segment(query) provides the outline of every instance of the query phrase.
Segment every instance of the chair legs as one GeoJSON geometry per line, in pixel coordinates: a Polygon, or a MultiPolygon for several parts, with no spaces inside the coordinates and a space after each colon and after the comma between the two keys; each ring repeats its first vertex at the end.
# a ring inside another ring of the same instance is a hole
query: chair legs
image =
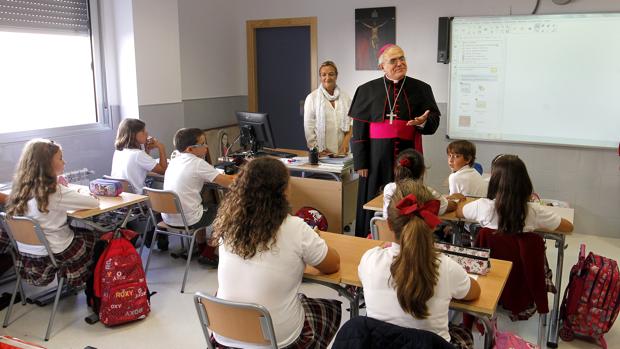
{"type": "Polygon", "coordinates": [[[26,299],[21,283],[21,275],[17,272],[16,282],[10,302],[6,313],[5,316],[3,324],[3,328],[5,328],[9,325],[10,317],[14,304],[15,299],[18,291],[19,290],[23,293],[21,294],[22,300],[22,304],[24,304],[26,299]]]}
{"type": "Polygon", "coordinates": [[[188,256],[187,258],[185,271],[182,285],[181,289],[181,293],[184,293],[185,286],[189,271],[189,266],[191,261],[193,249],[195,241],[197,231],[195,230],[192,234],[191,236],[190,243],[188,251],[188,256]]]}
{"type": "MultiPolygon", "coordinates": [[[[3,324],[3,328],[8,327],[15,300],[18,290],[21,292],[22,301],[22,305],[26,305],[26,298],[21,281],[21,275],[17,272],[17,278],[16,282],[7,312],[6,312],[3,324]]],[[[65,281],[64,277],[58,279],[58,284],[56,293],[51,313],[46,332],[45,337],[45,341],[49,340],[55,317],[58,305],[65,281]]]]}
{"type": "Polygon", "coordinates": [[[58,286],[53,306],[45,337],[45,341],[48,341],[50,336],[51,328],[52,328],[56,313],[60,297],[64,284],[65,278],[63,277],[58,279],[58,286]]]}
{"type": "Polygon", "coordinates": [[[538,346],[542,348],[543,343],[545,343],[546,323],[547,314],[539,314],[538,338],[537,341],[538,346]]]}
{"type": "Polygon", "coordinates": [[[155,229],[151,240],[151,249],[150,247],[147,255],[147,259],[144,270],[145,274],[146,277],[147,275],[149,266],[152,252],[154,246],[153,244],[157,237],[158,231],[159,230],[155,229]]]}

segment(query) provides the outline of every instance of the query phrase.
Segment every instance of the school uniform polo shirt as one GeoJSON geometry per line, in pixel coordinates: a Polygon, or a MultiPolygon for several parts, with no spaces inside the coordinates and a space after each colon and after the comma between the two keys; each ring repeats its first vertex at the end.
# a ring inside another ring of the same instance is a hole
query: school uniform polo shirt
{"type": "MultiPolygon", "coordinates": [[[[203,211],[201,192],[203,186],[205,182],[213,182],[219,173],[215,168],[203,159],[198,157],[191,153],[180,153],[169,162],[165,175],[163,189],[174,191],[179,197],[188,227],[200,221],[203,211]]],[[[166,224],[179,227],[184,225],[180,214],[162,214],[162,219],[166,224]]]]}
{"type": "MultiPolygon", "coordinates": [[[[219,245],[218,287],[217,296],[225,300],[254,303],[262,305],[268,309],[272,319],[279,348],[292,344],[301,334],[305,317],[304,310],[298,295],[304,271],[306,265],[316,266],[324,260],[327,254],[328,248],[324,240],[300,218],[288,215],[284,220],[275,236],[275,244],[271,245],[268,251],[259,252],[251,258],[245,259],[231,252],[226,244],[219,245]]],[[[263,347],[240,342],[215,334],[217,342],[228,347],[243,348],[265,348],[263,347]]]]}
{"type": "MultiPolygon", "coordinates": [[[[525,232],[529,232],[540,229],[555,231],[561,222],[561,217],[546,207],[537,203],[528,203],[528,209],[523,230],[525,232]]],[[[463,214],[466,219],[477,221],[483,228],[497,229],[498,225],[498,216],[495,210],[495,200],[491,200],[486,198],[482,198],[467,204],[463,208],[463,214]]]]}
{"type": "Polygon", "coordinates": [[[450,194],[460,193],[466,196],[483,197],[487,196],[488,183],[475,169],[466,165],[457,171],[451,174],[448,179],[450,194]]]}
{"type": "Polygon", "coordinates": [[[429,315],[426,319],[416,319],[410,314],[405,312],[400,306],[391,276],[390,267],[395,257],[400,254],[401,246],[393,242],[389,248],[375,247],[364,254],[358,267],[358,274],[363,286],[367,312],[367,316],[396,325],[409,328],[415,328],[433,332],[441,336],[449,342],[451,338],[449,332],[448,325],[449,319],[448,314],[450,301],[454,298],[461,299],[466,296],[470,288],[470,279],[466,272],[459,264],[443,254],[439,254],[439,273],[438,281],[434,288],[434,295],[426,303],[429,315]]]}
{"type": "Polygon", "coordinates": [[[114,178],[124,179],[128,181],[134,189],[134,193],[138,194],[142,194],[145,180],[147,175],[159,162],[153,158],[141,149],[126,149],[121,150],[115,150],[113,157],[112,169],[110,175],[114,178]]]}

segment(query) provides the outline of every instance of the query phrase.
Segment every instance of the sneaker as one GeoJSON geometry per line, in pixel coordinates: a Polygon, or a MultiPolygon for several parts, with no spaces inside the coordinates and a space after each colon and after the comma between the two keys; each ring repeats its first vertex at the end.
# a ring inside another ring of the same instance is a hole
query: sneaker
{"type": "Polygon", "coordinates": [[[214,258],[209,257],[201,255],[201,256],[198,257],[198,263],[205,266],[210,266],[216,268],[217,268],[219,263],[219,259],[217,256],[214,258]]]}

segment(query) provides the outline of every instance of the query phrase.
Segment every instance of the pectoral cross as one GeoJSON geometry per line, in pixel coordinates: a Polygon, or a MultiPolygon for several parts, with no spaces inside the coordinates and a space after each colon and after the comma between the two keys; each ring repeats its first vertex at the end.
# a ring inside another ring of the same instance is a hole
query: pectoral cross
{"type": "Polygon", "coordinates": [[[388,116],[390,119],[390,126],[393,122],[393,118],[397,116],[397,115],[392,112],[391,112],[385,116],[388,116]]]}

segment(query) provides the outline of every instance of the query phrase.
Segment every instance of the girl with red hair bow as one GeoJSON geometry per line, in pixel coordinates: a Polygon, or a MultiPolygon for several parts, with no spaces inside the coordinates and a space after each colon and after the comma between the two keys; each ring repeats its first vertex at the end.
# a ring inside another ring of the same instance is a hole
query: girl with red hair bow
{"type": "Polygon", "coordinates": [[[388,209],[388,223],[396,238],[397,242],[385,247],[377,247],[365,252],[358,267],[358,273],[364,289],[364,294],[368,316],[400,326],[425,330],[434,332],[459,348],[473,348],[471,333],[458,326],[449,324],[448,312],[451,299],[474,300],[480,295],[480,288],[476,280],[470,278],[460,265],[435,249],[433,232],[440,221],[437,216],[440,204],[420,181],[405,180],[398,182],[388,209]]]}

